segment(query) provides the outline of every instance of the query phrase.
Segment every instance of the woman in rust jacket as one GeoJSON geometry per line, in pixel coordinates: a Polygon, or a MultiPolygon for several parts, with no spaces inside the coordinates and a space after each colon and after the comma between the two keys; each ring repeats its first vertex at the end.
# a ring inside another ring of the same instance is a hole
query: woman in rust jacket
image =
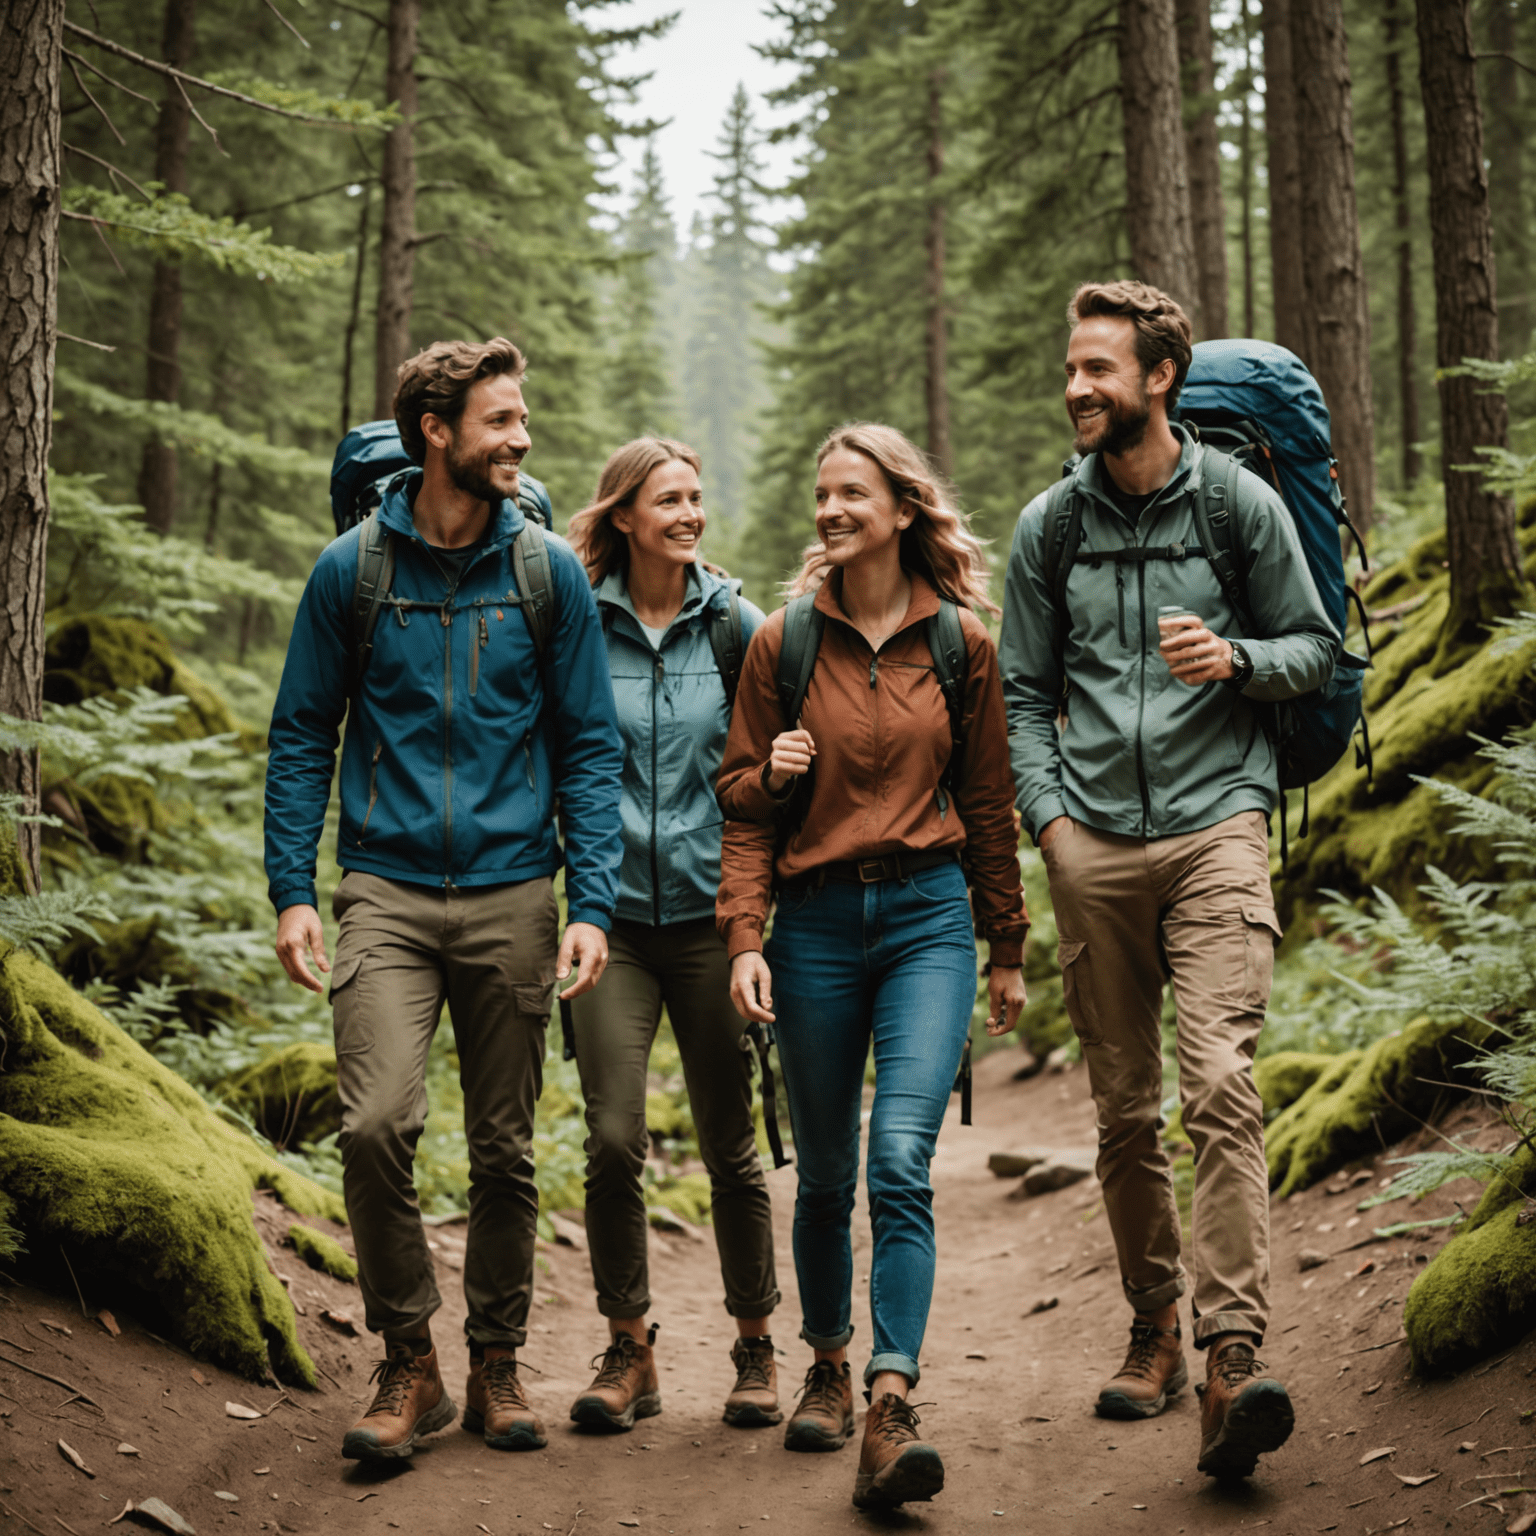
{"type": "Polygon", "coordinates": [[[996,609],[987,594],[985,554],[921,453],[894,428],[858,422],[835,431],[817,453],[816,543],[789,593],[814,605],[821,635],[797,719],[786,719],[778,685],[787,609],[768,617],[747,653],[717,790],[726,818],[717,922],[732,957],[732,999],[743,1016],[776,1027],[800,1172],[793,1235],[805,1339],[816,1355],[785,1441],[792,1450],[836,1450],[853,1432],[850,1220],[856,1190],[864,1068],[872,1039],[877,1073],[866,1174],[874,1242],[870,1287],[874,1343],[863,1377],[870,1403],[853,1502],[871,1508],[930,1498],[943,1486],[943,1465],[909,1405],[932,1293],[935,1251],[928,1168],[968,1031],[976,995],[976,927],[990,942],[988,1031],[1012,1030],[1025,1000],[1021,964],[1027,921],[1020,881],[1004,706],[994,643],[972,608],[996,609]],[[949,771],[956,734],[925,632],[945,599],[956,607],[964,646],[959,763],[949,771]],[[774,934],[762,943],[771,905],[774,934]]]}

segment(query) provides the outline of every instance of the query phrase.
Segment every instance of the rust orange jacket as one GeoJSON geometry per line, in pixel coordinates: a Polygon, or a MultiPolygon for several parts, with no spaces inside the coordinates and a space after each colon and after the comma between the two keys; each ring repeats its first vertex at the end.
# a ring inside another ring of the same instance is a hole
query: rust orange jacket
{"type": "Polygon", "coordinates": [[[768,616],[747,651],[717,787],[725,822],[716,920],[731,955],[760,949],[773,887],[806,877],[828,862],[954,848],[967,869],[979,932],[989,940],[993,964],[1019,965],[1028,924],[1017,857],[1018,840],[1005,711],[995,645],[981,621],[964,608],[960,615],[969,655],[963,713],[965,751],[955,803],[942,811],[939,784],[953,749],[949,717],[922,626],[938,610],[939,598],[931,584],[914,573],[910,606],[897,632],[876,653],[838,606],[842,572],[834,570],[816,594],[815,606],[828,619],[799,722],[816,743],[810,803],[804,821],[775,862],[776,814],[781,804],[765,786],[773,739],[794,725],[784,719],[776,684],[784,621],[783,609],[768,616]]]}

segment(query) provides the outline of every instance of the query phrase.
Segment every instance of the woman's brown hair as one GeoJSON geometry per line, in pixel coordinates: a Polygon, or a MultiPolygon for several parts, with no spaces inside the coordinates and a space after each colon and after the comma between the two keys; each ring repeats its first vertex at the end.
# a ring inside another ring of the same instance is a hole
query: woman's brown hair
{"type": "MultiPolygon", "coordinates": [[[[967,516],[956,508],[953,490],[923,454],[900,430],[878,423],[852,422],[835,429],[820,446],[816,460],[818,469],[831,452],[845,448],[868,457],[880,468],[899,504],[905,500],[917,510],[913,523],[899,534],[902,567],[926,577],[940,594],[961,605],[999,615],[988,589],[989,567],[983,544],[971,530],[967,516]]],[[[824,545],[818,542],[805,548],[802,570],[785,587],[791,598],[818,588],[831,568],[824,545]]]]}
{"type": "Polygon", "coordinates": [[[702,474],[702,462],[696,451],[680,441],[657,437],[638,437],[611,453],[600,475],[592,502],[571,518],[566,538],[584,564],[593,586],[600,584],[611,570],[628,571],[628,545],[626,537],[612,525],[611,515],[615,510],[633,505],[634,499],[652,471],[663,464],[680,460],[702,474]]]}

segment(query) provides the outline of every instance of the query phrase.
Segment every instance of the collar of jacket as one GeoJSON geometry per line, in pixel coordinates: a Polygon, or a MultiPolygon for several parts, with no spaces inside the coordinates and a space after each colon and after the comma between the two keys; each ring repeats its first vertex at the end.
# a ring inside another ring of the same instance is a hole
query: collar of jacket
{"type": "MultiPolygon", "coordinates": [[[[1180,423],[1170,423],[1170,430],[1181,443],[1180,460],[1172,476],[1158,491],[1155,505],[1159,510],[1186,492],[1194,493],[1199,490],[1204,464],[1204,454],[1193,436],[1180,423]]],[[[1079,488],[1117,516],[1124,516],[1111,497],[1107,488],[1108,472],[1104,467],[1101,453],[1091,453],[1081,461],[1074,475],[1079,488]]]]}
{"type": "MultiPolygon", "coordinates": [[[[380,508],[380,520],[384,527],[397,534],[426,543],[414,524],[413,509],[415,499],[424,478],[424,471],[419,468],[404,471],[390,482],[380,508]]],[[[525,524],[525,519],[514,499],[503,499],[493,508],[480,553],[490,553],[509,545],[525,524]]]]}
{"type": "MultiPolygon", "coordinates": [[[[728,586],[696,561],[686,568],[687,588],[682,606],[671,624],[685,621],[705,611],[724,607],[728,602],[728,586]]],[[[594,596],[599,606],[607,605],[629,616],[636,624],[640,623],[627,590],[626,578],[623,572],[613,568],[595,589],[594,596]]]]}
{"type": "MultiPolygon", "coordinates": [[[[936,614],[940,605],[939,595],[933,585],[921,573],[906,571],[912,588],[908,609],[893,634],[898,634],[936,614]]],[[[856,628],[840,605],[843,576],[842,568],[833,567],[817,590],[813,607],[825,615],[851,628],[856,628]]]]}

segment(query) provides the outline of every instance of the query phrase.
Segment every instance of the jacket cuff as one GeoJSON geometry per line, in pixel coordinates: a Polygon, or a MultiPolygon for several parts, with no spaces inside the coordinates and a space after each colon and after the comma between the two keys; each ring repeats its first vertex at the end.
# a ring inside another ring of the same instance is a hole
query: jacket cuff
{"type": "Polygon", "coordinates": [[[725,933],[729,959],[733,961],[738,954],[763,951],[761,921],[751,916],[741,916],[732,919],[728,924],[725,933]]]}
{"type": "Polygon", "coordinates": [[[1021,817],[1037,848],[1040,833],[1052,820],[1069,814],[1060,792],[1049,792],[1036,798],[1027,809],[1021,806],[1021,817]]]}
{"type": "Polygon", "coordinates": [[[573,923],[583,923],[592,925],[607,933],[611,930],[612,912],[606,909],[596,908],[570,907],[567,912],[566,927],[573,923]]]}
{"type": "Polygon", "coordinates": [[[1017,968],[1023,964],[1024,939],[997,939],[989,941],[989,959],[991,966],[1003,968],[1017,968]]]}
{"type": "Polygon", "coordinates": [[[285,909],[297,905],[306,905],[318,908],[318,899],[316,887],[312,881],[306,884],[297,884],[287,887],[269,889],[269,898],[276,912],[280,916],[285,909]]]}
{"type": "Polygon", "coordinates": [[[782,793],[776,796],[766,787],[766,780],[772,766],[765,761],[758,770],[739,782],[733,798],[735,803],[728,813],[732,818],[760,823],[772,821],[793,792],[796,783],[792,779],[782,793]]]}

